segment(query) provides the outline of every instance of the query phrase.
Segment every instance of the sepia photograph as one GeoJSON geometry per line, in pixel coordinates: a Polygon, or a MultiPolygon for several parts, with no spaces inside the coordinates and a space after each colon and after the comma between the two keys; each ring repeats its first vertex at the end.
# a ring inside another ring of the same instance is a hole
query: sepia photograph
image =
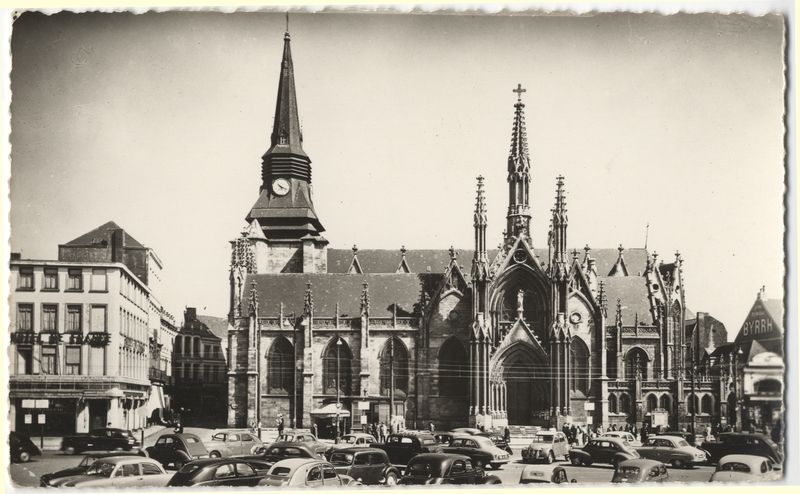
{"type": "Polygon", "coordinates": [[[784,331],[796,306],[786,298],[794,225],[785,198],[792,193],[787,59],[790,19],[778,9],[761,13],[505,10],[311,10],[298,6],[257,10],[8,11],[9,42],[8,266],[6,286],[8,486],[111,488],[492,485],[792,482],[796,465],[796,409],[787,405],[798,341],[784,331]]]}

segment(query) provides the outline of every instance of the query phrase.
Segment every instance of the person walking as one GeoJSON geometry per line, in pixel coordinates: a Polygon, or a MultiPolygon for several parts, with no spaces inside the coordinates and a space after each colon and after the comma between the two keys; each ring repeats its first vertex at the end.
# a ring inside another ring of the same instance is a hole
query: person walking
{"type": "Polygon", "coordinates": [[[434,422],[429,422],[429,427],[428,427],[430,432],[433,433],[435,431],[435,427],[433,423],[434,422]]]}
{"type": "Polygon", "coordinates": [[[506,443],[509,443],[511,438],[510,430],[508,426],[507,425],[504,427],[504,431],[503,436],[506,443]]]}
{"type": "Polygon", "coordinates": [[[571,438],[571,444],[575,444],[577,440],[578,430],[578,429],[574,423],[573,423],[570,428],[571,438]]]}
{"type": "Polygon", "coordinates": [[[386,440],[386,431],[387,433],[386,425],[382,422],[380,422],[379,429],[379,442],[384,443],[386,440]]]}
{"type": "Polygon", "coordinates": [[[316,438],[320,437],[318,435],[318,426],[316,422],[315,422],[312,427],[314,437],[316,438]]]}
{"type": "Polygon", "coordinates": [[[283,414],[279,414],[279,415],[276,421],[277,425],[278,436],[279,436],[283,435],[284,427],[284,423],[283,414]]]}
{"type": "Polygon", "coordinates": [[[646,443],[648,437],[649,427],[646,422],[642,427],[641,432],[640,430],[641,437],[641,441],[643,445],[646,443]]]}

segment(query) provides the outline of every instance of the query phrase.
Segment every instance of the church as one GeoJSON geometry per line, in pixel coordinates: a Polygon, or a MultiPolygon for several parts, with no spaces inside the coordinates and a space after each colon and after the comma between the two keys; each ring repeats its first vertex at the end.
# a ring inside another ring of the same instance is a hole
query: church
{"type": "Polygon", "coordinates": [[[687,310],[683,287],[683,260],[678,253],[666,261],[642,248],[569,248],[565,178],[557,177],[547,245],[532,245],[529,197],[532,175],[521,86],[517,86],[507,172],[509,193],[505,232],[499,249],[487,249],[487,216],[483,177],[477,177],[475,203],[463,209],[474,216],[474,244],[471,249],[414,250],[410,249],[367,250],[330,248],[311,194],[312,161],[303,149],[289,32],[285,34],[270,149],[262,157],[262,183],[241,235],[231,242],[229,327],[228,422],[231,427],[273,426],[280,415],[288,426],[309,429],[316,426],[321,437],[379,422],[401,424],[407,428],[478,426],[556,426],[568,423],[601,425],[659,423],[671,428],[689,426],[688,405],[702,403],[711,409],[694,409],[693,419],[707,424],[718,411],[719,395],[710,381],[699,380],[689,387],[689,333],[694,315],[687,310]]]}

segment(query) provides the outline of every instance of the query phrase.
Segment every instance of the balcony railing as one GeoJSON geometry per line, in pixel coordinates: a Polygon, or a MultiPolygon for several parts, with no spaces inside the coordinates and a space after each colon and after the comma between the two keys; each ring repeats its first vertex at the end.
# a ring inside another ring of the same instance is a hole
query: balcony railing
{"type": "Polygon", "coordinates": [[[157,368],[151,367],[149,369],[149,379],[154,382],[160,382],[168,385],[169,377],[166,371],[157,368]]]}

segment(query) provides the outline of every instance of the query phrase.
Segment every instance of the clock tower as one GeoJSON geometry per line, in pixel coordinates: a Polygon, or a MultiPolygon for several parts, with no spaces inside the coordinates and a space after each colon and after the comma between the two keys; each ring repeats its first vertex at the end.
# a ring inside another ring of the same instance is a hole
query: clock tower
{"type": "Polygon", "coordinates": [[[262,181],[259,191],[259,197],[245,219],[250,225],[247,235],[254,247],[256,273],[327,272],[327,240],[320,236],[324,229],[314,209],[311,187],[311,160],[302,148],[303,139],[299,119],[291,49],[291,38],[287,28],[285,36],[274,119],[269,148],[262,158],[262,181]]]}

